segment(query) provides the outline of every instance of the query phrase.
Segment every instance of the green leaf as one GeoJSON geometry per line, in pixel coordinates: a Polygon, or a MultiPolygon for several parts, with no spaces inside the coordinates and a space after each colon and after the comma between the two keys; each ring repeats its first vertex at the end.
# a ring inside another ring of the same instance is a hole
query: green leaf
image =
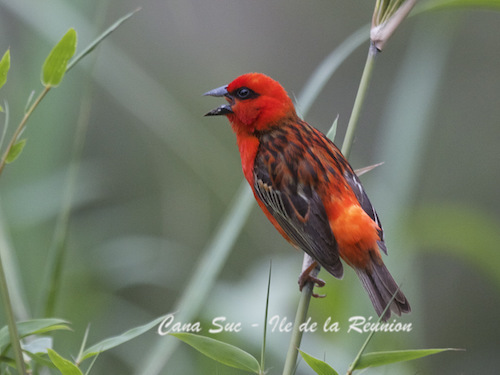
{"type": "Polygon", "coordinates": [[[368,40],[369,34],[369,25],[365,25],[347,38],[326,57],[314,71],[307,81],[298,98],[296,108],[298,108],[302,118],[305,118],[307,113],[319,95],[321,91],[330,80],[330,79],[337,70],[347,59],[355,51],[364,43],[368,40]]]}
{"type": "Polygon", "coordinates": [[[326,136],[333,142],[334,142],[336,134],[337,129],[338,121],[339,116],[337,115],[331,127],[327,133],[326,136]]]}
{"type": "Polygon", "coordinates": [[[399,362],[412,360],[446,351],[459,350],[461,349],[446,348],[442,349],[428,349],[406,350],[395,351],[375,352],[363,354],[354,369],[361,369],[369,367],[375,367],[394,363],[399,362]]]}
{"type": "Polygon", "coordinates": [[[142,9],[138,8],[119,19],[112,25],[101,34],[88,46],[80,53],[75,57],[67,67],[67,72],[74,66],[83,58],[91,52],[105,39],[113,32],[124,22],[130,18],[136,13],[142,9]]]}
{"type": "Polygon", "coordinates": [[[500,0],[436,0],[432,1],[428,1],[415,9],[415,14],[424,11],[431,11],[452,8],[461,8],[465,7],[476,8],[485,8],[495,10],[500,10],[500,0]]]}
{"type": "Polygon", "coordinates": [[[160,323],[160,322],[166,318],[162,316],[158,318],[153,321],[146,324],[129,330],[118,336],[108,338],[86,349],[83,353],[81,358],[76,362],[79,362],[122,344],[129,341],[138,336],[146,332],[152,328],[160,323]]]}
{"type": "Polygon", "coordinates": [[[330,366],[327,363],[320,360],[316,358],[311,356],[303,351],[299,350],[300,353],[305,362],[319,375],[338,375],[338,373],[330,366]]]}
{"type": "Polygon", "coordinates": [[[356,175],[359,177],[364,174],[384,164],[384,162],[380,162],[382,163],[379,163],[364,167],[356,169],[355,170],[356,175]]]}
{"type": "Polygon", "coordinates": [[[50,86],[54,87],[59,85],[63,78],[67,68],[68,61],[74,54],[76,50],[77,36],[76,31],[72,28],[68,30],[68,31],[52,50],[43,64],[42,75],[42,82],[44,86],[50,86]]]}
{"type": "Polygon", "coordinates": [[[204,355],[228,366],[237,368],[243,370],[253,372],[259,374],[261,371],[258,361],[250,354],[237,347],[208,337],[187,333],[171,333],[171,335],[183,341],[197,350],[204,355]]]}
{"type": "MultiPolygon", "coordinates": [[[[17,323],[18,333],[21,338],[32,335],[44,333],[51,331],[58,330],[69,330],[68,322],[60,319],[52,318],[47,319],[38,319],[22,322],[17,323]]],[[[9,344],[10,342],[10,338],[7,325],[0,329],[0,349],[9,344]]]]}
{"type": "Polygon", "coordinates": [[[14,144],[11,148],[7,156],[6,161],[7,164],[14,162],[19,156],[23,150],[25,146],[26,142],[26,139],[22,139],[14,144]]]}
{"type": "Polygon", "coordinates": [[[7,50],[0,61],[0,88],[6,83],[7,79],[7,75],[10,68],[10,50],[7,50]]]}
{"type": "Polygon", "coordinates": [[[62,374],[63,375],[83,375],[82,371],[74,364],[70,361],[64,358],[52,349],[48,349],[48,354],[50,358],[53,363],[62,374]]]}

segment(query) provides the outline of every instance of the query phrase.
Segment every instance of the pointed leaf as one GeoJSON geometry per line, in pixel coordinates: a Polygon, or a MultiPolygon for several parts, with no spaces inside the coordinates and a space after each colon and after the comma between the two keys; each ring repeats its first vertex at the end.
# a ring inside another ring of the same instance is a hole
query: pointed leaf
{"type": "Polygon", "coordinates": [[[500,0],[435,0],[433,1],[428,1],[415,8],[415,12],[412,14],[417,14],[423,12],[446,9],[460,8],[464,8],[469,7],[473,9],[479,9],[483,8],[487,9],[496,10],[496,11],[500,10],[500,0]]]}
{"type": "Polygon", "coordinates": [[[124,22],[130,18],[136,13],[142,9],[138,8],[119,19],[117,21],[101,34],[88,46],[81,52],[69,63],[67,67],[66,72],[71,69],[83,58],[91,52],[105,39],[113,32],[124,22]]]}
{"type": "Polygon", "coordinates": [[[339,116],[337,115],[331,127],[327,133],[326,135],[333,143],[336,135],[338,120],[339,116]]]}
{"type": "MultiPolygon", "coordinates": [[[[48,319],[38,319],[21,322],[17,323],[18,333],[21,338],[32,335],[43,333],[50,331],[64,329],[69,330],[68,322],[60,319],[50,318],[48,319]]],[[[0,349],[2,348],[10,342],[10,338],[7,325],[0,329],[0,349]]]]}
{"type": "Polygon", "coordinates": [[[383,162],[381,162],[379,163],[365,167],[360,168],[355,170],[356,175],[359,177],[364,174],[385,163],[383,162]]]}
{"type": "Polygon", "coordinates": [[[445,348],[443,349],[429,349],[407,350],[394,351],[376,352],[368,353],[362,355],[359,361],[355,367],[355,369],[362,369],[368,367],[375,367],[389,364],[399,362],[412,360],[446,351],[459,350],[461,349],[445,348]]]}
{"type": "Polygon", "coordinates": [[[83,375],[82,371],[74,364],[70,361],[64,358],[52,349],[48,349],[48,354],[50,358],[53,363],[62,374],[63,375],[83,375]]]}
{"type": "Polygon", "coordinates": [[[259,374],[261,370],[258,361],[250,354],[237,347],[208,337],[187,333],[171,333],[169,334],[183,341],[208,357],[213,359],[228,366],[237,368],[243,370],[253,372],[259,374]]]}
{"type": "Polygon", "coordinates": [[[338,373],[330,366],[327,363],[320,360],[316,358],[311,356],[303,351],[299,350],[300,353],[305,362],[319,375],[338,375],[338,373]]]}
{"type": "Polygon", "coordinates": [[[7,50],[0,61],[0,88],[6,83],[7,79],[7,75],[10,68],[10,50],[7,50]]]}
{"type": "Polygon", "coordinates": [[[426,6],[432,9],[445,8],[463,7],[482,8],[487,8],[500,9],[500,0],[437,0],[429,2],[426,6]]]}
{"type": "Polygon", "coordinates": [[[76,50],[77,36],[76,32],[72,27],[51,51],[44,63],[42,71],[42,82],[44,86],[50,86],[54,87],[60,84],[66,71],[69,59],[73,56],[76,50]]]}
{"type": "Polygon", "coordinates": [[[6,161],[7,164],[14,162],[19,156],[20,155],[24,148],[26,143],[26,139],[22,139],[13,145],[10,150],[7,156],[6,161]]]}
{"type": "Polygon", "coordinates": [[[88,348],[83,352],[82,357],[79,361],[80,362],[88,358],[96,355],[102,352],[113,348],[124,343],[129,341],[138,336],[146,332],[152,328],[160,323],[160,322],[166,318],[163,316],[155,320],[146,324],[129,330],[118,336],[112,337],[104,340],[88,348]]]}

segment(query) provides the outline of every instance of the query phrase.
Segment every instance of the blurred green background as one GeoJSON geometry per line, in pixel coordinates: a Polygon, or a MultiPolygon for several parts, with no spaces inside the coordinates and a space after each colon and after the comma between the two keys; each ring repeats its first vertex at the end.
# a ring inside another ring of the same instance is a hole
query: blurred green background
{"type": "MultiPolygon", "coordinates": [[[[86,327],[90,324],[90,344],[173,311],[206,246],[210,243],[243,180],[235,138],[226,120],[202,117],[221,102],[200,95],[249,71],[261,71],[280,81],[292,96],[297,96],[315,69],[330,52],[370,20],[374,1],[347,1],[111,0],[0,0],[0,52],[11,49],[12,67],[0,98],[9,102],[11,130],[19,123],[30,91],[40,92],[40,70],[47,53],[70,27],[76,27],[80,51],[112,22],[139,6],[143,8],[64,78],[62,85],[50,93],[27,124],[27,146],[19,159],[2,173],[0,189],[0,231],[2,248],[10,250],[9,272],[19,281],[19,319],[37,318],[46,260],[61,207],[79,118],[88,116],[88,126],[74,193],[60,296],[55,315],[71,322],[75,332],[55,333],[55,348],[67,358],[76,355],[86,327]]],[[[389,254],[384,260],[412,304],[413,313],[400,319],[413,325],[412,332],[376,334],[368,350],[451,347],[467,351],[445,353],[421,360],[367,371],[371,374],[464,374],[493,373],[500,367],[498,310],[500,306],[500,200],[498,196],[500,153],[500,84],[499,13],[460,10],[420,14],[405,21],[379,58],[352,152],[351,163],[356,168],[380,162],[385,164],[361,178],[384,224],[389,254]]],[[[260,211],[254,208],[226,263],[195,317],[207,330],[213,318],[223,316],[230,322],[242,322],[243,332],[214,335],[259,356],[269,263],[273,262],[269,315],[293,321],[299,296],[296,283],[303,257],[282,239],[260,211]]],[[[309,333],[304,336],[302,349],[344,373],[365,337],[346,330],[350,316],[374,316],[372,307],[353,271],[349,269],[341,283],[324,273],[326,298],[311,301],[311,320],[321,323],[330,317],[341,325],[340,333],[309,333]]],[[[342,64],[307,114],[305,120],[326,133],[336,115],[340,115],[337,140],[342,140],[367,53],[366,43],[342,64]]],[[[94,374],[141,374],[151,361],[163,362],[154,352],[172,338],[159,337],[154,330],[125,345],[100,356],[93,369],[94,374]]],[[[240,372],[221,366],[181,343],[160,374],[234,374],[240,372]]],[[[270,374],[281,373],[290,334],[269,331],[267,364],[270,374]]],[[[302,362],[296,374],[312,373],[302,362]]]]}

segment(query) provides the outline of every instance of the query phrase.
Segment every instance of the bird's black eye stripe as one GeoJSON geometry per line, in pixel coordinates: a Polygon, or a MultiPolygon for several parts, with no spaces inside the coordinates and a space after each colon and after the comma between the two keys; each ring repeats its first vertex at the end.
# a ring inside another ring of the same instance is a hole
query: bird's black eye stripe
{"type": "Polygon", "coordinates": [[[234,91],[233,96],[241,100],[243,100],[255,98],[259,95],[258,94],[252,90],[246,87],[240,87],[234,91]]]}

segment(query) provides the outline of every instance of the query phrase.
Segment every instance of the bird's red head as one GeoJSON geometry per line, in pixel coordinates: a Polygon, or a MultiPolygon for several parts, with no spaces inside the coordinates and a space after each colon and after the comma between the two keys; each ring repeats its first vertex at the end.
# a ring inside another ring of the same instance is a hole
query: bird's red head
{"type": "Polygon", "coordinates": [[[207,113],[206,116],[223,115],[227,116],[234,130],[238,134],[251,134],[257,131],[262,131],[272,127],[277,126],[285,119],[294,119],[297,117],[292,101],[284,89],[278,82],[263,74],[259,73],[247,73],[237,78],[228,85],[217,88],[204,94],[205,95],[220,97],[224,96],[228,102],[207,113]]]}

